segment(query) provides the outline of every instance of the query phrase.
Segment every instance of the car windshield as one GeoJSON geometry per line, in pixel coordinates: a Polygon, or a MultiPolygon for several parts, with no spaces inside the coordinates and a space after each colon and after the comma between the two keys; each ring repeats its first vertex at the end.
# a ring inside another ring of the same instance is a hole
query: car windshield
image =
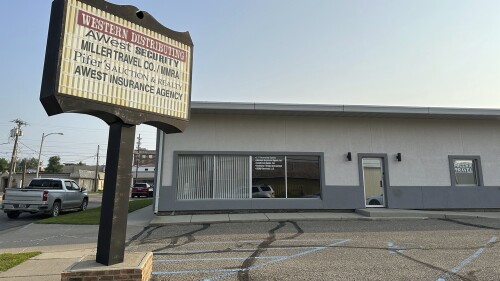
{"type": "Polygon", "coordinates": [[[148,186],[145,184],[135,184],[134,187],[137,187],[144,188],[148,186]]]}

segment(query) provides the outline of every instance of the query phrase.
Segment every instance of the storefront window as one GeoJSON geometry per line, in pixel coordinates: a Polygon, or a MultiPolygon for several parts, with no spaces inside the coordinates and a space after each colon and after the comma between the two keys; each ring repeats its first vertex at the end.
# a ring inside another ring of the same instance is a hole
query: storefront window
{"type": "Polygon", "coordinates": [[[269,155],[178,155],[177,199],[184,200],[211,199],[236,199],[259,198],[320,198],[320,171],[319,156],[269,155]]]}

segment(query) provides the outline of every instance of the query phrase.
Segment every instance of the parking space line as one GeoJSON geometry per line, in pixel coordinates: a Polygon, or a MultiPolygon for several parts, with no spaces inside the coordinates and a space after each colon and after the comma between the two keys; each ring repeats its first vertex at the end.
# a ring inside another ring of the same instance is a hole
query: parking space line
{"type": "MultiPolygon", "coordinates": [[[[249,257],[235,257],[231,258],[202,258],[182,259],[177,259],[157,260],[153,260],[153,263],[160,263],[177,262],[198,261],[213,261],[234,260],[245,260],[249,257]]],[[[287,256],[258,256],[260,257],[255,257],[255,259],[276,259],[285,257],[287,256]]]]}
{"type": "Polygon", "coordinates": [[[398,245],[395,245],[393,242],[389,241],[388,241],[387,245],[390,250],[388,250],[390,254],[392,254],[401,253],[405,251],[404,249],[400,249],[402,248],[398,245]]]}
{"type": "Polygon", "coordinates": [[[445,281],[447,276],[449,276],[449,272],[453,273],[457,273],[464,267],[480,256],[488,245],[493,243],[496,242],[497,238],[496,236],[493,236],[484,246],[480,248],[473,254],[464,260],[458,265],[452,269],[448,272],[438,278],[437,281],[445,281]]]}
{"type": "MultiPolygon", "coordinates": [[[[153,254],[186,254],[207,253],[212,253],[229,252],[227,251],[236,252],[244,252],[255,251],[259,249],[257,248],[249,248],[239,249],[241,248],[236,249],[226,248],[228,249],[216,250],[195,250],[173,251],[154,251],[153,254]]],[[[267,250],[283,250],[304,249],[316,248],[319,246],[299,246],[295,247],[274,247],[264,248],[267,250]]]]}
{"type": "MultiPolygon", "coordinates": [[[[201,245],[220,244],[243,243],[260,243],[266,240],[241,240],[239,241],[224,241],[204,242],[192,242],[185,245],[201,245]]],[[[275,242],[310,242],[327,241],[331,241],[331,239],[327,239],[309,240],[304,240],[284,239],[277,239],[279,240],[275,240],[275,242]]],[[[148,245],[178,245],[175,243],[148,243],[148,245]]]]}
{"type": "MultiPolygon", "coordinates": [[[[175,271],[162,271],[164,272],[156,271],[151,273],[155,276],[162,275],[191,274],[202,273],[223,273],[204,280],[209,281],[216,280],[236,274],[242,271],[246,271],[259,268],[291,259],[299,257],[339,245],[350,241],[350,239],[345,239],[323,246],[314,246],[306,247],[302,246],[294,247],[286,247],[266,248],[266,250],[286,250],[309,249],[295,254],[279,256],[267,256],[253,257],[256,259],[271,259],[269,261],[246,268],[228,269],[213,269],[197,270],[175,271]]],[[[157,260],[153,261],[159,263],[166,262],[181,262],[204,261],[236,260],[245,260],[249,257],[237,257],[233,258],[203,258],[195,259],[191,258],[187,259],[157,260]]],[[[219,253],[226,250],[219,250],[201,251],[196,250],[192,251],[166,251],[154,252],[154,254],[178,254],[209,253],[219,253]]],[[[254,251],[258,250],[257,248],[249,249],[230,249],[231,252],[235,252],[254,251]]],[[[319,241],[317,240],[306,240],[309,241],[319,241]]],[[[291,241],[290,239],[285,241],[291,241]]]]}
{"type": "MultiPolygon", "coordinates": [[[[309,254],[332,247],[338,245],[349,242],[350,240],[351,239],[346,239],[321,247],[316,247],[313,249],[292,255],[270,261],[265,263],[252,266],[247,268],[241,269],[239,269],[239,271],[243,271],[256,269],[276,263],[284,261],[290,259],[303,256],[309,254]]],[[[216,280],[233,275],[238,272],[230,272],[232,273],[228,273],[221,275],[215,276],[209,279],[205,279],[204,281],[211,281],[216,280]]]]}

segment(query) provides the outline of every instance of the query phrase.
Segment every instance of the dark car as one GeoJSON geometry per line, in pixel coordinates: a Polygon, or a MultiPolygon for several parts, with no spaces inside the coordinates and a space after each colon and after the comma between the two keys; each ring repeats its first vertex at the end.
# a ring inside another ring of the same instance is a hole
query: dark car
{"type": "Polygon", "coordinates": [[[275,198],[274,191],[270,185],[266,184],[255,184],[253,185],[252,186],[252,198],[275,198]]]}
{"type": "Polygon", "coordinates": [[[142,196],[149,197],[151,193],[151,197],[152,195],[152,187],[147,183],[137,183],[132,187],[131,196],[133,198],[137,196],[138,197],[142,196]]]}

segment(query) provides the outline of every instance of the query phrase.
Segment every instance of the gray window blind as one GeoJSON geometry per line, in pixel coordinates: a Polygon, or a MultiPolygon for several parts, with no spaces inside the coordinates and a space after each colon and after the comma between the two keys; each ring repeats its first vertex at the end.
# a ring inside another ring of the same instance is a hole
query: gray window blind
{"type": "Polygon", "coordinates": [[[213,197],[213,155],[180,155],[178,158],[178,172],[177,195],[177,199],[182,200],[205,199],[209,199],[213,197]]]}
{"type": "Polygon", "coordinates": [[[214,163],[215,163],[214,176],[214,198],[219,199],[231,199],[250,198],[250,188],[249,184],[250,180],[250,171],[249,156],[227,156],[215,156],[214,163]]]}

